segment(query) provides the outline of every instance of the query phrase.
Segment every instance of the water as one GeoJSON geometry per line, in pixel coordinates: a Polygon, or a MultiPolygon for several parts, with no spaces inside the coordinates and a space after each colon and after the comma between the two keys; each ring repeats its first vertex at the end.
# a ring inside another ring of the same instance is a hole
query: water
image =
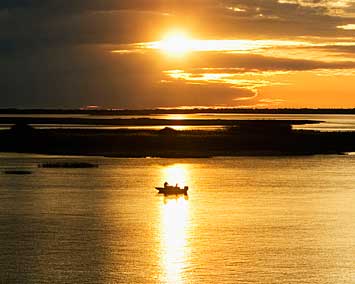
{"type": "MultiPolygon", "coordinates": [[[[71,114],[59,115],[0,115],[0,117],[8,116],[17,117],[31,117],[52,118],[56,117],[61,118],[84,118],[107,119],[120,119],[141,118],[143,117],[159,119],[176,119],[180,120],[189,119],[214,119],[237,120],[263,120],[267,119],[276,120],[311,120],[324,121],[319,124],[310,124],[293,126],[295,129],[325,131],[355,131],[355,115],[331,114],[218,114],[220,113],[198,114],[171,114],[142,116],[134,115],[124,116],[114,115],[110,116],[88,115],[84,114],[80,115],[71,114]]],[[[74,129],[104,129],[108,130],[119,129],[142,129],[153,130],[165,128],[167,125],[153,126],[118,126],[96,125],[64,124],[54,124],[50,125],[36,124],[33,127],[41,129],[65,128],[74,129]]],[[[168,126],[178,130],[213,130],[222,129],[225,127],[216,125],[217,126],[168,126]]],[[[0,124],[0,130],[8,129],[13,125],[4,124],[0,124]]]]}
{"type": "Polygon", "coordinates": [[[0,154],[0,283],[310,283],[314,284],[355,283],[355,209],[353,205],[355,200],[355,155],[342,156],[286,157],[250,157],[199,159],[111,159],[107,158],[59,157],[13,154],[0,154]],[[97,162],[101,167],[92,169],[51,169],[37,168],[37,163],[71,160],[97,162]],[[154,187],[164,182],[186,184],[190,187],[188,197],[166,198],[155,193],[154,187]],[[25,176],[4,175],[3,169],[31,169],[34,174],[25,176]]]}

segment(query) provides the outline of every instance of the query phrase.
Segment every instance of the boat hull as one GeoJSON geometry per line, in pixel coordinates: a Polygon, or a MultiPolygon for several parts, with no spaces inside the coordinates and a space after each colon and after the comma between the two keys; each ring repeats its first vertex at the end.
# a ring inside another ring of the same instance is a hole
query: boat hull
{"type": "Polygon", "coordinates": [[[187,195],[188,187],[183,188],[175,187],[165,187],[167,188],[161,187],[156,187],[156,190],[157,188],[159,194],[170,195],[180,195],[182,194],[187,195]]]}

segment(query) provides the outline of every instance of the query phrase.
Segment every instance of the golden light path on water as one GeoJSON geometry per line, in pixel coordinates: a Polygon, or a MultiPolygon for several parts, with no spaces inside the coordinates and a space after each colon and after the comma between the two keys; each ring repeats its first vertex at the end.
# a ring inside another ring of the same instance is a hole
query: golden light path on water
{"type": "MultiPolygon", "coordinates": [[[[161,244],[160,257],[162,269],[161,281],[164,283],[185,283],[183,273],[187,266],[187,261],[189,253],[189,246],[188,242],[190,221],[189,220],[190,210],[187,196],[174,196],[170,197],[164,197],[164,202],[161,203],[161,244]]],[[[188,183],[189,179],[188,165],[178,164],[174,165],[162,168],[162,178],[170,184],[179,184],[181,187],[188,183]]]]}

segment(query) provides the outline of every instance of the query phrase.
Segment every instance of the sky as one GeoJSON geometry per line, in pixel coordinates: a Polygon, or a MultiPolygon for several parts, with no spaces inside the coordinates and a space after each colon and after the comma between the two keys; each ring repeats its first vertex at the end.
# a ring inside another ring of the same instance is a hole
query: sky
{"type": "Polygon", "coordinates": [[[131,109],[185,107],[298,108],[355,108],[355,0],[70,0],[1,0],[0,8],[0,108],[78,108],[88,106],[96,106],[104,108],[131,109]]]}

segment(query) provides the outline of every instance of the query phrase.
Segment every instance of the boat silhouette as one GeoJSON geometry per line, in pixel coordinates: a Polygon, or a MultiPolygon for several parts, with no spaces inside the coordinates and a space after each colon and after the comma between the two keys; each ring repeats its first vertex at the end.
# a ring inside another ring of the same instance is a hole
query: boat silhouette
{"type": "Polygon", "coordinates": [[[155,187],[158,191],[159,194],[170,195],[177,195],[182,194],[187,195],[188,187],[189,186],[185,186],[180,188],[177,184],[174,186],[169,185],[167,184],[169,183],[165,182],[163,187],[155,187]]]}

